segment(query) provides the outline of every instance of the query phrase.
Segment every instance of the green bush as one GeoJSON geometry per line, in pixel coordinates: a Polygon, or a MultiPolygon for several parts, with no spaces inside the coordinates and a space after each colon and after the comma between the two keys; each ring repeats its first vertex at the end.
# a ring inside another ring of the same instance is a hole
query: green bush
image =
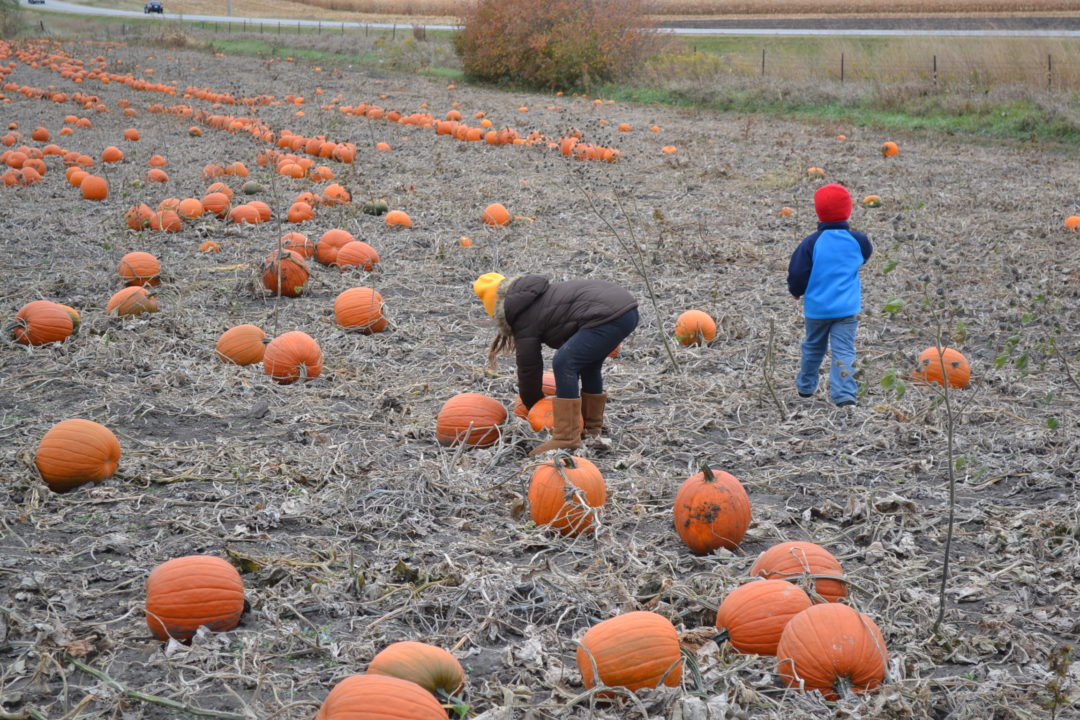
{"type": "Polygon", "coordinates": [[[654,51],[656,37],[638,0],[477,0],[461,18],[462,30],[455,36],[454,45],[468,77],[484,81],[543,90],[588,90],[594,85],[627,77],[644,57],[654,51]]]}

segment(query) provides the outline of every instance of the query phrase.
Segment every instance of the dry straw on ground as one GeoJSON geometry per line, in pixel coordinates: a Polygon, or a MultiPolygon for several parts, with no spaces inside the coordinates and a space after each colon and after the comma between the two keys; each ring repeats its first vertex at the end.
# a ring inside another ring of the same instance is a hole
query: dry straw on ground
{"type": "MultiPolygon", "coordinates": [[[[261,143],[211,129],[191,139],[186,120],[144,112],[152,98],[119,85],[84,84],[111,109],[64,143],[95,155],[134,123],[144,136],[109,173],[114,192],[103,204],[81,202],[54,166],[38,186],[2,189],[3,316],[39,296],[72,305],[84,313],[81,334],[58,347],[0,347],[0,711],[7,717],[173,719],[184,714],[146,696],[247,719],[311,718],[335,680],[363,670],[375,652],[396,639],[424,640],[453,650],[468,672],[467,703],[484,718],[659,718],[923,717],[1030,718],[1077,713],[1076,671],[1053,672],[1053,654],[1078,635],[1078,387],[1080,256],[1062,218],[1076,212],[1074,150],[927,135],[893,136],[841,124],[825,126],[464,88],[415,77],[381,76],[230,57],[228,75],[209,54],[75,45],[71,53],[106,56],[116,70],[155,67],[155,78],[249,95],[323,92],[407,111],[483,111],[496,123],[557,136],[571,127],[623,151],[617,165],[575,163],[545,149],[457,142],[416,128],[282,105],[255,111],[274,128],[354,140],[363,148],[355,165],[334,169],[357,199],[383,197],[412,216],[414,230],[393,232],[355,207],[321,209],[305,233],[342,226],[379,250],[383,268],[367,276],[318,267],[303,298],[276,300],[252,289],[253,268],[287,227],[234,228],[210,219],[171,236],[124,230],[120,214],[131,203],[201,193],[203,165],[243,160],[268,190],[262,195],[279,218],[304,183],[272,177],[254,162],[261,143]],[[596,535],[567,541],[530,526],[522,509],[527,451],[538,439],[522,422],[512,421],[501,445],[466,453],[434,443],[434,415],[451,394],[474,390],[510,403],[515,393],[512,365],[484,373],[485,350],[493,328],[469,288],[477,274],[494,270],[614,279],[642,298],[642,323],[607,370],[611,448],[591,455],[608,479],[609,498],[596,535]],[[710,625],[721,597],[742,581],[758,552],[791,538],[820,541],[840,557],[854,582],[850,602],[876,619],[889,645],[891,676],[879,694],[829,707],[821,699],[780,689],[767,659],[740,656],[698,637],[697,667],[680,689],[640,693],[640,703],[605,704],[582,690],[573,643],[589,625],[628,609],[655,609],[685,631],[710,625]],[[863,397],[853,413],[793,393],[802,319],[783,282],[796,240],[814,229],[812,164],[861,195],[881,194],[881,209],[856,208],[852,224],[870,234],[877,251],[863,272],[865,308],[858,339],[863,397]],[[943,635],[931,637],[944,527],[943,417],[933,391],[910,383],[900,399],[879,384],[891,369],[906,378],[916,354],[935,340],[918,289],[927,280],[945,293],[956,315],[946,330],[975,368],[956,430],[960,468],[958,532],[943,635]],[[153,641],[143,619],[143,586],[151,567],[189,552],[226,556],[242,570],[253,610],[234,632],[199,636],[190,647],[153,641]],[[672,495],[702,456],[743,480],[750,494],[755,524],[737,552],[695,558],[681,546],[671,526],[672,495]],[[87,416],[113,428],[125,451],[118,476],[61,497],[48,492],[32,470],[33,447],[53,422],[87,416]],[[300,328],[321,342],[327,368],[314,383],[277,387],[258,369],[223,365],[213,354],[220,331],[247,321],[276,334],[300,328]],[[123,320],[103,316],[119,257],[131,250],[153,251],[164,264],[159,313],[123,320]],[[372,337],[343,332],[332,324],[332,298],[355,283],[373,286],[384,296],[393,328],[372,337]],[[710,311],[720,328],[713,346],[678,349],[676,373],[660,342],[681,310],[710,311]],[[661,314],[654,312],[627,253],[600,215],[643,252],[661,314]],[[770,325],[776,328],[775,382],[786,420],[766,392],[763,372],[770,325]],[[523,218],[504,230],[484,227],[480,210],[495,200],[523,218]],[[168,157],[167,187],[135,184],[155,151],[168,157]],[[886,138],[899,141],[902,154],[886,161],[877,150],[886,138]],[[121,96],[141,112],[128,120],[115,110],[121,96]],[[208,237],[222,245],[217,256],[195,250],[208,237]],[[906,302],[894,315],[882,311],[895,298],[906,302]]],[[[4,120],[59,130],[62,115],[76,108],[12,95],[4,120]]],[[[11,79],[21,84],[77,89],[47,68],[18,65],[11,79]]]]}

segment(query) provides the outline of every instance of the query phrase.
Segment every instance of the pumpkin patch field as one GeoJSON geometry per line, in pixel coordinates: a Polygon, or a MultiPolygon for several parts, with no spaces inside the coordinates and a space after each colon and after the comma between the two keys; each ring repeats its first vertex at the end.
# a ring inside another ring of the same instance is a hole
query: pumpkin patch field
{"type": "Polygon", "coordinates": [[[0,718],[248,719],[437,718],[1066,718],[1080,715],[1080,590],[1080,375],[1080,241],[1075,148],[719,114],[619,103],[572,93],[531,94],[261,57],[221,57],[191,50],[43,41],[0,44],[0,440],[0,718]],[[480,274],[610,279],[638,297],[642,322],[605,363],[606,431],[576,455],[534,460],[527,453],[550,435],[551,416],[521,407],[512,357],[486,368],[494,326],[471,287],[480,274]],[[817,228],[813,192],[826,183],[842,183],[856,200],[850,224],[875,244],[861,275],[863,304],[856,341],[858,406],[834,407],[825,388],[801,399],[793,386],[803,335],[802,305],[786,292],[787,263],[798,242],[817,228]]]}

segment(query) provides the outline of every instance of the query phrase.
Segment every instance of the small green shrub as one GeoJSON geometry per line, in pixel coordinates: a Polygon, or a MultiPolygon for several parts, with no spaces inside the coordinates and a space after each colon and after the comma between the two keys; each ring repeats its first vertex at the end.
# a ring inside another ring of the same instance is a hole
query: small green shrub
{"type": "Polygon", "coordinates": [[[477,80],[545,90],[588,90],[597,84],[629,76],[643,57],[654,51],[657,39],[638,0],[478,0],[461,17],[462,30],[454,39],[455,49],[461,59],[466,76],[477,80]]]}

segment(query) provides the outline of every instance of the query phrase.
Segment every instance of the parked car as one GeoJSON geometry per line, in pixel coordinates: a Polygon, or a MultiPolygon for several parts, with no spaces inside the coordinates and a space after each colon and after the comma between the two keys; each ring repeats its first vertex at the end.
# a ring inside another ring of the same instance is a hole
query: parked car
{"type": "Polygon", "coordinates": [[[144,4],[144,14],[154,13],[163,14],[164,11],[162,3],[158,0],[150,0],[144,4]]]}
{"type": "Polygon", "coordinates": [[[29,4],[45,4],[45,0],[27,0],[28,5],[29,4]]]}

